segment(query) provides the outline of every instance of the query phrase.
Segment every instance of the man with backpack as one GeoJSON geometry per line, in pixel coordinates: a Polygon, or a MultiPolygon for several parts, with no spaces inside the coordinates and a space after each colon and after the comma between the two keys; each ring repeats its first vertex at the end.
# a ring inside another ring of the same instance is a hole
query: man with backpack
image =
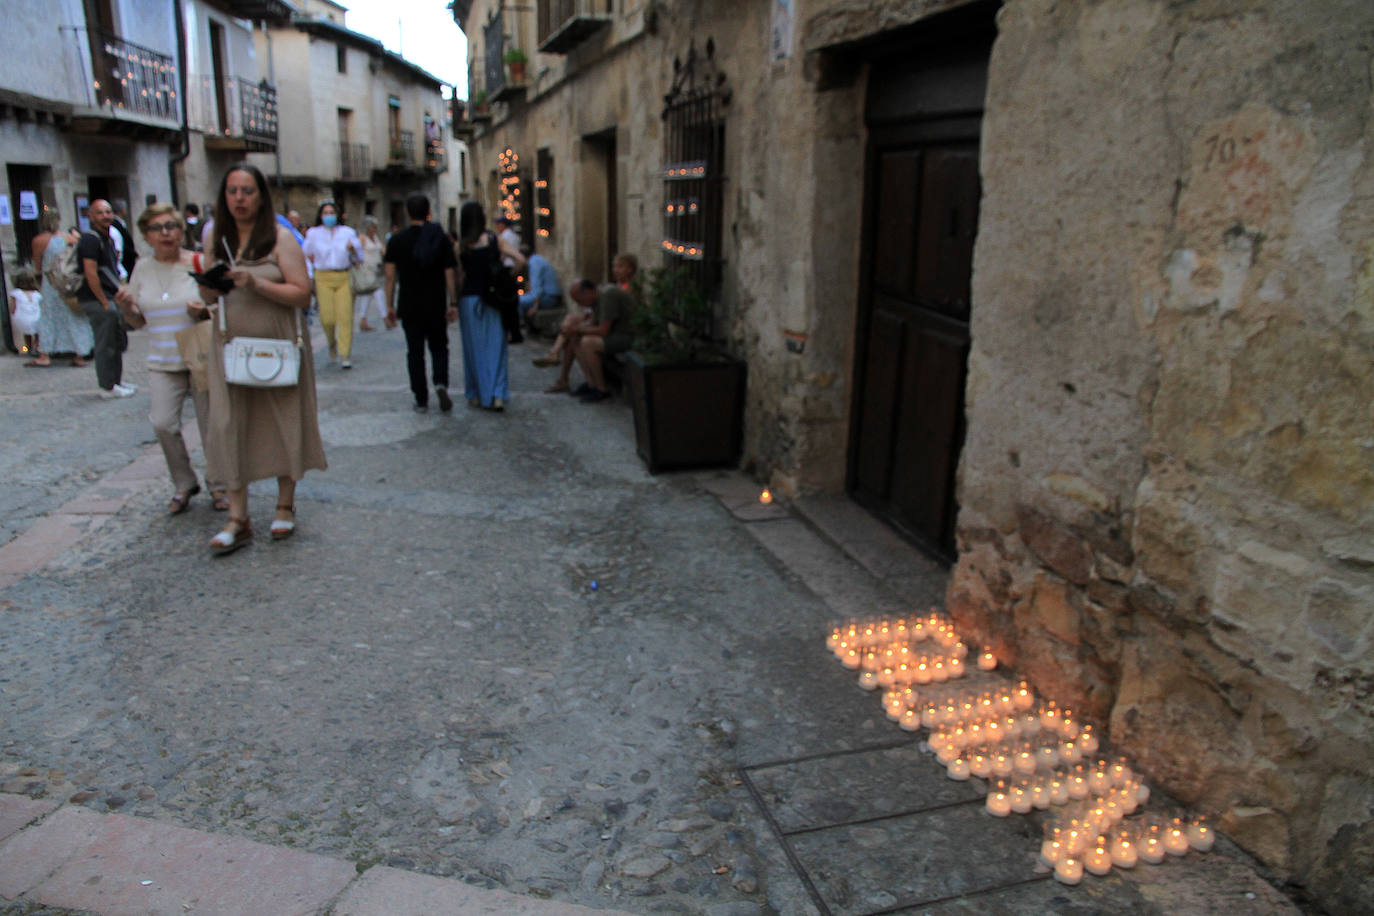
{"type": "Polygon", "coordinates": [[[440,409],[445,412],[452,409],[452,401],[447,390],[449,378],[447,325],[458,318],[455,290],[456,257],[448,236],[438,224],[429,220],[430,205],[426,195],[412,194],[405,202],[411,225],[390,237],[384,252],[386,321],[392,327],[399,316],[407,342],[407,366],[417,413],[428,410],[428,387],[425,376],[424,350],[429,347],[433,380],[440,409]]]}
{"type": "Polygon", "coordinates": [[[90,205],[88,213],[91,230],[83,234],[76,248],[82,271],[82,282],[75,296],[91,323],[94,334],[94,357],[97,380],[104,399],[133,396],[136,386],[122,384],[122,355],[127,346],[127,336],[124,330],[121,312],[113,299],[119,287],[119,263],[110,232],[115,216],[109,201],[97,199],[90,205]]]}

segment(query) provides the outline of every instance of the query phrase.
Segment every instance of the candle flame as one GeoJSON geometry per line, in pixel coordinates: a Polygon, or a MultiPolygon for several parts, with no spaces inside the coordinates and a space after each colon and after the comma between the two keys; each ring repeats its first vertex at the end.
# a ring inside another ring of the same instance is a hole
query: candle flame
{"type": "Polygon", "coordinates": [[[759,503],[766,505],[770,504],[773,500],[772,494],[768,489],[764,489],[759,498],[759,503]]]}

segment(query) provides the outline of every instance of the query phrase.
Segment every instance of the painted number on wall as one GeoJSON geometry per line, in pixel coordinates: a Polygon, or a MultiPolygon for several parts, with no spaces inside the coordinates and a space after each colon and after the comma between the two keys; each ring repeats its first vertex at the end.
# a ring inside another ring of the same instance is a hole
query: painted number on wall
{"type": "MultiPolygon", "coordinates": [[[[1213,164],[1225,165],[1234,160],[1237,152],[1238,141],[1234,137],[1224,136],[1217,134],[1206,139],[1207,154],[1203,171],[1209,170],[1213,164]]],[[[1244,138],[1238,142],[1244,144],[1249,144],[1249,138],[1244,138]]]]}

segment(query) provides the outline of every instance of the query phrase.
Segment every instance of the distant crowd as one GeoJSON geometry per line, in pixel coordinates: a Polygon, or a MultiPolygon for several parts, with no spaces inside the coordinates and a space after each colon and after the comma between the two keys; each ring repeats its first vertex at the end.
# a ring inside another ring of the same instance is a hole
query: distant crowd
{"type": "Polygon", "coordinates": [[[243,162],[224,173],[212,212],[155,202],[133,223],[152,255],[140,258],[123,204],[95,199],[87,211],[89,231],[62,230],[59,212],[45,209],[31,252],[36,270],[17,271],[10,296],[11,323],[32,368],[51,367],[61,354],[77,367],[93,361],[100,398],[128,398],[138,390],[123,379],[123,357],[131,329],[147,332],[149,417],[166,459],[174,490],[166,511],[182,514],[202,490],[181,432],[184,403],[191,400],[206,459],[204,480],[213,508],[228,514],[208,546],[216,554],[229,554],[253,540],[247,495],[250,481],[276,478],[277,500],[268,532],[273,541],[292,537],[296,527],[295,487],[306,471],[327,467],[318,427],[314,361],[308,344],[307,313],[316,308],[328,348],[328,367],[351,370],[353,333],[402,327],[414,410],[429,410],[431,387],[440,411],[450,411],[448,325],[458,322],[467,405],[499,413],[509,404],[508,345],[537,329],[557,329],[557,338],[534,365],[559,368],[547,392],[569,392],[588,404],[610,398],[604,360],[630,348],[637,261],[628,253],[615,257],[611,284],[575,280],[566,293],[550,260],[522,244],[511,222],[501,215],[490,228],[480,203],[462,205],[457,233],[447,233],[431,217],[430,200],[417,193],[404,202],[409,223],[382,235],[374,217],[364,217],[359,235],[333,200],[321,201],[311,227],[293,210],[277,214],[265,176],[243,162]],[[575,389],[570,380],[574,363],[584,379],[575,389]]]}

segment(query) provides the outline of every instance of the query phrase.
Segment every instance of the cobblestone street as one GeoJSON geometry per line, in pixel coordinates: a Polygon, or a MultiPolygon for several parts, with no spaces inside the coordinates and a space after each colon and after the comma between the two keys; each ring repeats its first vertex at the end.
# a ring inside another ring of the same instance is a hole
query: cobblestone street
{"type": "MultiPolygon", "coordinates": [[[[181,517],[163,514],[172,489],[147,420],[148,396],[99,401],[91,368],[23,369],[18,358],[0,358],[0,392],[7,419],[0,618],[0,911],[19,913],[541,913],[866,914],[902,910],[936,913],[1283,913],[1293,908],[1225,841],[1214,852],[1064,888],[1037,868],[1038,821],[986,817],[979,782],[955,783],[825,651],[825,625],[836,618],[939,604],[945,574],[846,501],[820,498],[765,508],[743,472],[648,475],[635,453],[631,413],[621,399],[594,406],[540,392],[549,379],[529,365],[538,345],[511,348],[512,402],[504,416],[470,409],[413,414],[400,331],[359,335],[350,373],[319,363],[320,423],[330,467],[299,485],[297,536],[212,559],[205,545],[222,521],[203,493],[181,517]],[[224,858],[259,869],[248,876],[215,865],[224,858]]],[[[250,511],[264,535],[276,492],[270,484],[251,488],[250,511]]],[[[125,378],[141,381],[143,340],[135,333],[125,378]]]]}

